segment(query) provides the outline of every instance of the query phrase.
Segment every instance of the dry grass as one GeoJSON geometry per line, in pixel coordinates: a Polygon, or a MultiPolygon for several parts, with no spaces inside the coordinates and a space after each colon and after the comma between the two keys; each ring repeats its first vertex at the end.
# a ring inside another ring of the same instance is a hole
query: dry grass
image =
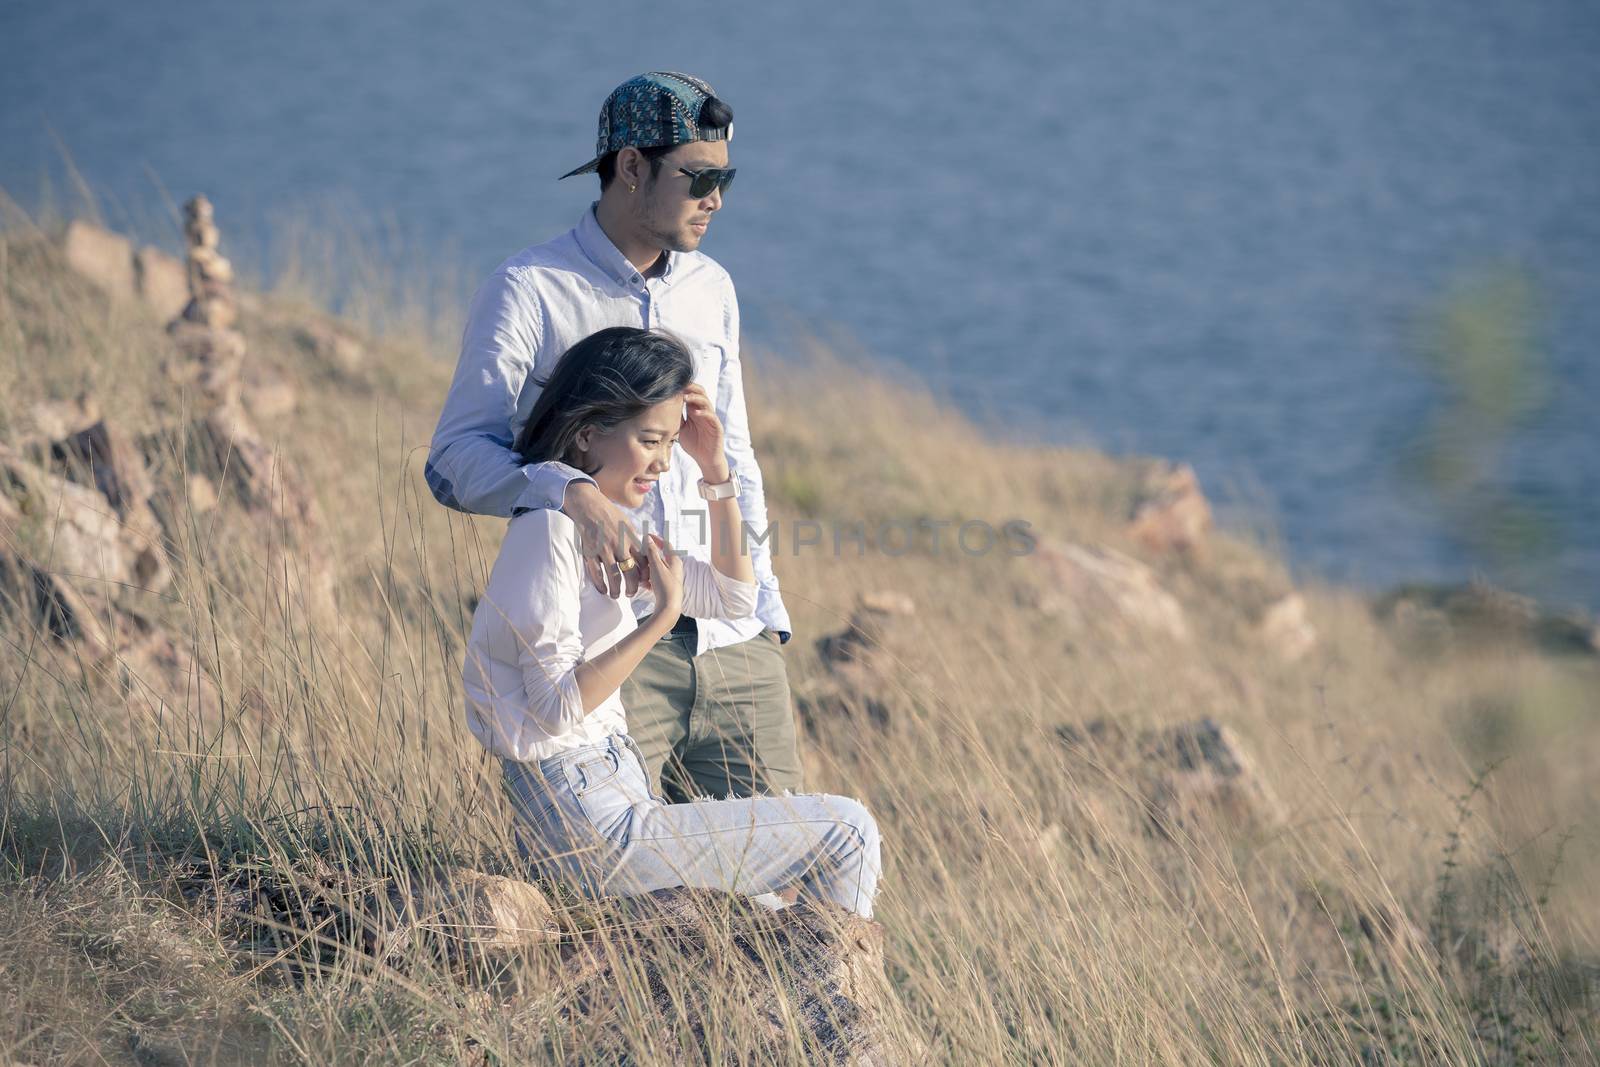
{"type": "MultiPolygon", "coordinates": [[[[884,826],[888,870],[880,900],[895,1007],[887,1027],[936,1063],[1592,1063],[1600,944],[1600,806],[1589,772],[1600,760],[1600,675],[1592,661],[1554,659],[1520,647],[1413,648],[1378,627],[1360,597],[1338,588],[1307,591],[1320,645],[1299,663],[1283,664],[1250,635],[1243,591],[1282,579],[1283,566],[1247,542],[1220,536],[1207,565],[1164,564],[1163,579],[1187,609],[1195,639],[1184,644],[1094,623],[1069,628],[1029,609],[1030,561],[994,554],[828,551],[831,523],[940,518],[1028,521],[1039,534],[1122,546],[1127,466],[1089,452],[998,444],[934,402],[818,352],[782,362],[759,350],[746,356],[754,430],[781,536],[777,564],[798,637],[787,649],[796,693],[810,693],[823,670],[811,642],[845,623],[858,591],[900,589],[919,605],[897,642],[886,725],[844,716],[814,724],[806,750],[812,786],[861,797],[884,826]],[[1068,757],[1055,728],[1100,717],[1139,727],[1208,715],[1236,729],[1289,809],[1284,825],[1256,833],[1199,827],[1168,840],[1129,816],[1121,782],[1068,757]],[[799,519],[821,522],[824,548],[794,549],[799,519]]],[[[243,321],[253,355],[300,383],[301,409],[272,430],[314,490],[325,518],[312,555],[296,559],[288,538],[225,505],[191,522],[173,586],[159,597],[124,588],[114,595],[182,637],[221,688],[221,709],[111,695],[52,641],[10,613],[0,649],[0,930],[0,1058],[28,1062],[439,1062],[581,1058],[597,1038],[582,1017],[519,1024],[456,974],[421,957],[388,967],[344,953],[298,974],[245,961],[173,891],[173,872],[199,857],[292,872],[309,855],[369,878],[448,858],[497,868],[513,854],[492,766],[464,728],[457,677],[471,606],[495,553],[498,523],[448,514],[428,497],[419,470],[453,358],[434,322],[368,312],[382,328],[361,371],[323,366],[293,339],[316,285],[300,277],[243,321]],[[271,576],[299,567],[333,567],[338,610],[319,614],[271,576]]],[[[28,435],[33,401],[92,389],[110,416],[140,430],[181,421],[182,405],[158,375],[168,345],[157,321],[71,277],[42,236],[16,223],[0,242],[0,442],[28,435]]],[[[707,1063],[753,1056],[738,997],[711,998],[707,1063]]],[[[647,990],[617,992],[633,1059],[672,1058],[646,1019],[647,990]]],[[[4,531],[7,545],[35,550],[46,529],[4,531]]],[[[539,993],[533,960],[509,985],[539,993]]],[[[701,979],[682,961],[685,991],[701,979]]]]}

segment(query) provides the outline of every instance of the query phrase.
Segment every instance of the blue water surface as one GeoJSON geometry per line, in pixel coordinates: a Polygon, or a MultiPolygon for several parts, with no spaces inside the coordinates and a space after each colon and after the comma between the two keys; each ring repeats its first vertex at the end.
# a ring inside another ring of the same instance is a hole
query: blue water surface
{"type": "Polygon", "coordinates": [[[907,372],[1002,434],[1186,458],[1234,517],[1280,535],[1301,572],[1367,584],[1485,575],[1562,603],[1600,605],[1600,9],[1589,0],[1357,0],[1313,6],[1250,0],[1019,0],[1000,6],[936,0],[823,4],[290,3],[228,5],[14,0],[0,9],[0,189],[37,211],[43,182],[65,190],[64,149],[118,225],[171,235],[170,204],[198,190],[213,196],[234,252],[271,270],[271,236],[318,204],[385,220],[465,287],[519,247],[565,229],[594,196],[594,180],[554,180],[592,155],[597,105],[612,86],[639,69],[682,68],[706,76],[736,108],[738,182],[704,246],[734,273],[750,341],[783,352],[799,330],[839,339],[854,357],[907,372]],[[1485,474],[1469,492],[1444,493],[1414,473],[1453,391],[1418,359],[1419,338],[1458,299],[1510,277],[1532,294],[1528,349],[1547,400],[1517,425],[1483,434],[1485,474]],[[1498,551],[1469,534],[1502,513],[1523,517],[1538,536],[1498,551]]]}

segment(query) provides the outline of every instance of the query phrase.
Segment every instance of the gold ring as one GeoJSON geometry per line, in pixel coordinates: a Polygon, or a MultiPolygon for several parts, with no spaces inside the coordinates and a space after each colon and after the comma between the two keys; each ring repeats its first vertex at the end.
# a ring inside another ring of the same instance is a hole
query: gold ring
{"type": "Polygon", "coordinates": [[[637,560],[633,558],[629,558],[616,564],[619,572],[626,572],[634,568],[637,564],[637,560]]]}

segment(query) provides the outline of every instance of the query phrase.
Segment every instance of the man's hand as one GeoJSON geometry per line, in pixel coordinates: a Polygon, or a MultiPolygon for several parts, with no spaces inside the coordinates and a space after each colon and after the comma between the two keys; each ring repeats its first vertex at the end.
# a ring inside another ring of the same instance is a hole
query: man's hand
{"type": "Polygon", "coordinates": [[[638,590],[642,571],[649,559],[631,523],[621,510],[592,483],[575,481],[567,485],[562,510],[578,527],[585,568],[594,587],[603,594],[615,599],[624,592],[630,597],[638,590]],[[618,565],[632,559],[633,564],[628,570],[620,570],[618,565]]]}

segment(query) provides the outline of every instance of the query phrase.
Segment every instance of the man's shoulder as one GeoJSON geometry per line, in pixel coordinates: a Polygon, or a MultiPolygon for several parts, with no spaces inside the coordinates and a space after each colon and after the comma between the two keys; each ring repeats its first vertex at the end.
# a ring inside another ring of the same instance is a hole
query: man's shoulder
{"type": "Polygon", "coordinates": [[[682,271],[685,277],[692,277],[708,284],[725,287],[731,293],[733,289],[733,282],[730,274],[720,263],[704,252],[696,250],[690,252],[678,253],[679,261],[677,268],[682,271]]]}
{"type": "Polygon", "coordinates": [[[515,280],[537,278],[540,273],[550,271],[570,272],[586,261],[578,244],[574,231],[570,231],[546,241],[526,247],[504,260],[496,269],[493,274],[515,280]]]}

